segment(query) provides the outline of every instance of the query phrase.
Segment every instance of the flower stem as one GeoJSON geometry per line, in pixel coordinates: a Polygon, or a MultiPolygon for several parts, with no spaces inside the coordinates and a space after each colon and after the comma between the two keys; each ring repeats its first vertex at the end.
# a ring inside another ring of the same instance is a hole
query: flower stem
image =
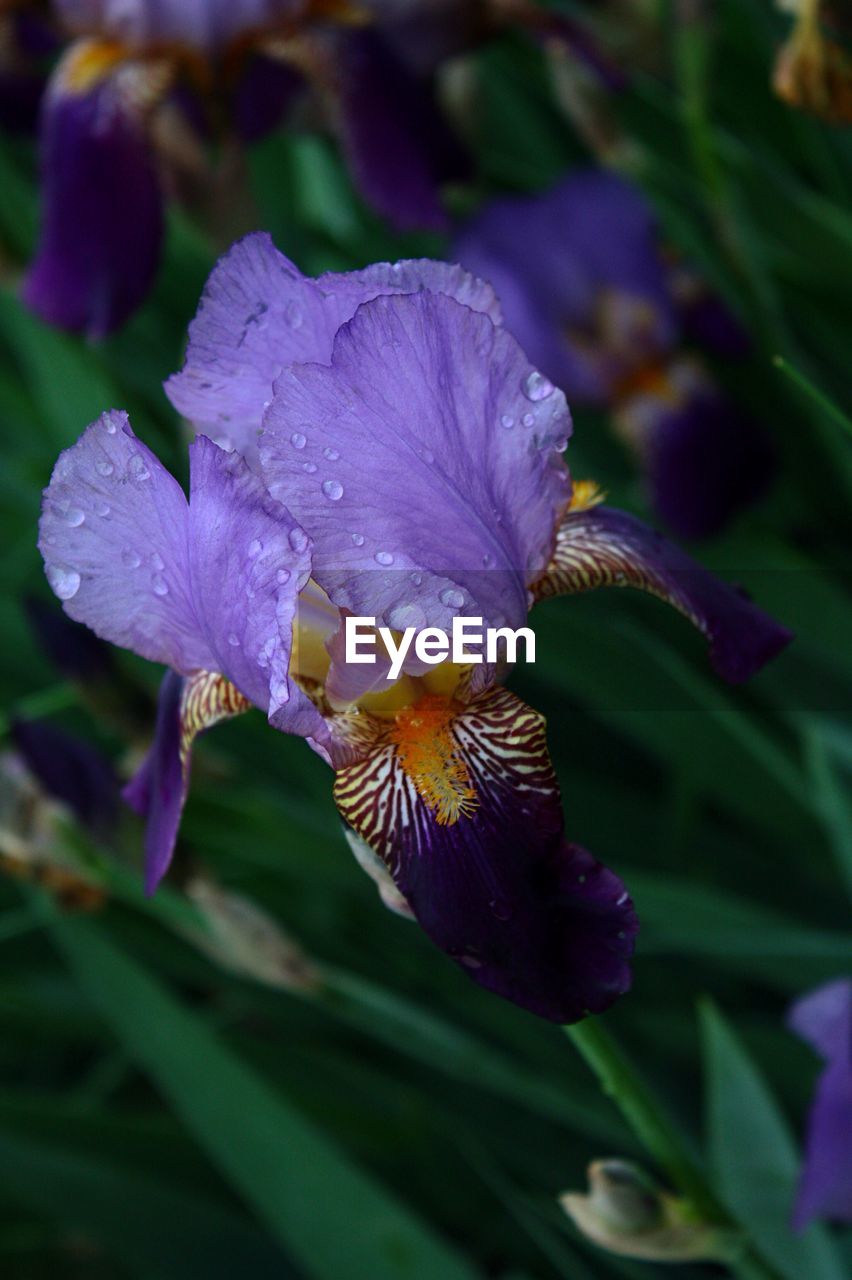
{"type": "MultiPolygon", "coordinates": [[[[735,1223],[719,1200],[661,1104],[599,1019],[590,1016],[582,1022],[563,1028],[598,1079],[605,1094],[611,1098],[644,1148],[665,1173],[674,1188],[689,1201],[699,1215],[709,1222],[736,1229],[739,1224],[735,1223]]],[[[756,1251],[753,1246],[744,1241],[743,1248],[728,1262],[732,1272],[742,1280],[778,1280],[778,1274],[756,1251]]]]}

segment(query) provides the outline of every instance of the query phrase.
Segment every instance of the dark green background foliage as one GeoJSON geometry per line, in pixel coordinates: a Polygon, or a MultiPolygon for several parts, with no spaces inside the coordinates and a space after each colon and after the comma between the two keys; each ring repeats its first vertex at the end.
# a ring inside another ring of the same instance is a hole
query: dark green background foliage
{"type": "MultiPolygon", "coordinates": [[[[112,848],[64,836],[109,884],[109,905],[91,916],[61,915],[37,887],[0,878],[0,1270],[5,1277],[317,1277],[321,1280],[665,1276],[665,1267],[615,1260],[582,1241],[556,1205],[558,1191],[583,1187],[585,1165],[598,1155],[642,1156],[630,1131],[561,1032],[478,990],[412,926],[387,912],[342,842],[326,769],[301,742],[271,732],[257,713],[219,729],[201,744],[181,841],[181,865],[201,864],[222,883],[262,904],[329,972],[321,995],[286,994],[228,973],[179,936],[192,911],[173,880],[150,902],[139,889],[140,825],[128,815],[112,848]]],[[[549,603],[539,611],[539,659],[513,686],[546,714],[570,832],[625,877],[642,919],[633,990],[605,1020],[653,1085],[723,1198],[785,1280],[840,1280],[849,1234],[814,1232],[796,1244],[786,1228],[802,1126],[818,1063],[782,1025],[788,1001],[817,982],[850,970],[852,609],[847,589],[852,438],[833,405],[849,407],[848,372],[852,332],[852,138],[775,103],[767,86],[774,49],[786,25],[760,0],[730,0],[718,8],[712,32],[660,18],[656,72],[640,71],[613,108],[635,147],[636,174],[658,209],[667,237],[723,292],[757,340],[752,359],[725,377],[733,393],[768,422],[782,451],[781,477],[768,499],[701,555],[752,590],[798,634],[794,648],[745,689],[726,689],[710,673],[700,641],[653,600],[614,593],[549,603]],[[826,394],[823,404],[772,361],[779,354],[826,394]]],[[[125,761],[129,741],[111,716],[94,714],[35,649],[20,603],[27,592],[48,597],[34,540],[40,493],[57,454],[106,406],[128,407],[136,430],[181,477],[186,443],[159,384],[180,363],[185,328],[218,248],[174,214],[156,294],[122,333],[97,348],[45,328],[19,307],[13,275],[31,249],[37,211],[31,145],[0,140],[0,235],[7,276],[0,298],[0,411],[3,536],[0,551],[3,729],[10,714],[47,715],[125,761]]],[[[440,240],[392,236],[355,198],[332,146],[320,137],[274,135],[248,158],[260,225],[308,272],[444,250],[440,240]]],[[[477,56],[476,188],[452,194],[460,212],[494,191],[537,189],[588,157],[554,102],[541,54],[509,38],[477,56]]],[[[633,471],[599,415],[579,411],[569,459],[576,476],[596,475],[619,505],[643,510],[633,471]]],[[[123,686],[143,695],[139,736],[145,738],[158,672],[124,654],[116,656],[123,686]]]]}

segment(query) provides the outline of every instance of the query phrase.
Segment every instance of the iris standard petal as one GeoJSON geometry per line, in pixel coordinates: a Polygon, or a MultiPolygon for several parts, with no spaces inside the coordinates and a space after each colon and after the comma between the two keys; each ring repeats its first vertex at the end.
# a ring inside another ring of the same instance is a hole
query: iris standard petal
{"type": "MultiPolygon", "coordinates": [[[[140,79],[150,75],[143,67],[116,67],[99,76],[86,67],[87,60],[98,63],[99,49],[87,40],[71,50],[55,74],[44,104],[41,128],[42,224],[37,254],[24,284],[24,301],[47,322],[98,338],[120,326],[148,293],[158,265],[163,229],[162,191],[140,104],[140,79]]],[[[107,63],[116,54],[109,49],[102,54],[107,63]]]]}
{"type": "Polygon", "coordinates": [[[191,498],[188,504],[181,488],[131,429],[126,414],[112,410],[90,426],[78,442],[60,456],[44,498],[39,541],[50,584],[71,617],[85,623],[101,637],[189,675],[198,670],[219,672],[232,679],[248,699],[272,714],[287,704],[290,693],[287,676],[295,598],[310,573],[310,540],[240,459],[201,437],[190,448],[191,498]]]}
{"type": "Polygon", "coordinates": [[[672,543],[632,515],[602,506],[589,506],[569,511],[558,530],[555,555],[545,574],[532,587],[537,600],[560,594],[572,594],[604,586],[635,587],[666,601],[691,621],[708,639],[711,664],[720,676],[734,683],[749,679],[790,642],[791,633],[752,603],[745,595],[720,580],[672,543]]]}
{"type": "Polygon", "coordinates": [[[124,789],[123,797],[139,815],[146,818],[145,849],[145,890],[152,894],[167,870],[172,858],[181,816],[188,791],[192,743],[197,735],[217,723],[249,709],[249,703],[224,677],[207,672],[198,672],[186,679],[171,671],[164,676],[159,695],[154,741],[141,767],[124,789]]]}
{"type": "Polygon", "coordinates": [[[382,860],[422,928],[474,981],[542,1017],[567,1023],[606,1008],[630,986],[630,959],[638,922],[620,880],[583,850],[564,841],[558,786],[547,751],[543,718],[507,691],[495,688],[463,707],[444,698],[426,697],[389,724],[360,717],[361,759],[338,771],[334,795],[343,818],[382,860]]]}
{"type": "Polygon", "coordinates": [[[274,381],[287,364],[302,361],[329,362],[336,332],[353,315],[360,304],[380,294],[426,289],[449,294],[474,309],[486,311],[497,321],[500,313],[492,290],[460,268],[423,260],[371,266],[363,271],[309,278],[275,248],[269,235],[255,232],[233,246],[214,268],[205,288],[197,314],[191,325],[184,368],[167,381],[165,389],[174,406],[197,426],[252,460],[265,406],[271,398],[274,381]]]}
{"type": "Polygon", "coordinates": [[[455,614],[482,615],[488,625],[522,625],[527,613],[527,586],[550,559],[556,522],[568,498],[568,476],[560,455],[572,425],[564,397],[533,369],[514,340],[488,318],[443,295],[425,293],[381,297],[363,305],[336,337],[331,365],[294,365],[278,379],[261,438],[261,466],[270,491],[287,504],[314,541],[313,575],[335,603],[359,615],[382,617],[390,627],[451,626],[455,614]]]}
{"type": "Polygon", "coordinates": [[[790,1013],[790,1026],[826,1060],[826,1067],[818,1081],[810,1115],[804,1165],[801,1174],[794,1215],[794,1226],[801,1231],[816,1216],[852,1222],[852,1025],[852,980],[842,979],[825,985],[796,1003],[790,1013]]]}

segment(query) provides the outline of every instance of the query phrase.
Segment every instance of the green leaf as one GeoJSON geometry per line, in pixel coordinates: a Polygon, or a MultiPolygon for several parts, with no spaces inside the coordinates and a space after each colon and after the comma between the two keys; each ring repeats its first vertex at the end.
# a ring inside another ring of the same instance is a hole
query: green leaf
{"type": "Polygon", "coordinates": [[[844,1280],[846,1271],[825,1229],[816,1225],[799,1235],[792,1234],[790,1221],[799,1163],[797,1151],[786,1123],[765,1079],[732,1028],[709,1001],[701,1009],[703,1056],[706,1081],[707,1126],[710,1161],[715,1175],[717,1192],[735,1218],[742,1223],[761,1250],[782,1275],[792,1280],[844,1280]]]}
{"type": "Polygon", "coordinates": [[[435,1237],[401,1202],[350,1163],[328,1140],[222,1044],[197,1015],[181,1006],[135,962],[116,948],[91,921],[54,919],[50,929],[76,976],[135,1061],[149,1075],[225,1177],[253,1207],[273,1235],[299,1260],[309,1274],[325,1280],[366,1277],[372,1280],[444,1280],[471,1280],[476,1273],[461,1257],[435,1237]]]}
{"type": "Polygon", "coordinates": [[[850,895],[852,897],[852,804],[850,800],[849,777],[852,772],[852,734],[846,727],[815,719],[807,723],[805,736],[807,761],[810,770],[816,807],[850,895]]]}

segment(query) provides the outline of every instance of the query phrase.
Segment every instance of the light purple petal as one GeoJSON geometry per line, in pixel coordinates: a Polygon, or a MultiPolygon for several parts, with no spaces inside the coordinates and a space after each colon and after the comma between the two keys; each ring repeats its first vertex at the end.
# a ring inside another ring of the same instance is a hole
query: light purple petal
{"type": "Polygon", "coordinates": [[[306,277],[274,246],[269,235],[255,232],[233,246],[217,265],[207,282],[197,314],[190,327],[185,367],[166,382],[166,392],[176,408],[202,430],[253,460],[265,405],[271,398],[274,381],[287,364],[303,361],[329,362],[336,331],[352,317],[360,304],[380,294],[428,290],[450,294],[472,308],[489,312],[497,322],[499,313],[493,291],[460,268],[425,260],[378,265],[350,274],[327,274],[316,280],[306,277]]]}
{"type": "Polygon", "coordinates": [[[163,231],[162,191],[143,119],[132,94],[134,68],[124,66],[83,94],[64,89],[58,72],[45,102],[41,127],[42,225],[38,250],[24,286],[24,301],[47,322],[99,338],[122,324],[148,293],[157,268],[163,231]]]}
{"type": "Polygon", "coordinates": [[[314,541],[314,576],[336,604],[360,615],[381,616],[391,627],[432,625],[448,628],[456,612],[484,616],[487,625],[507,621],[520,626],[527,613],[527,585],[550,559],[556,522],[568,498],[568,476],[558,451],[565,446],[571,420],[563,396],[531,367],[512,338],[488,319],[445,296],[426,293],[377,299],[364,305],[337,336],[331,365],[295,365],[278,379],[261,440],[261,462],[270,491],[289,507],[314,541]]]}
{"type": "Polygon", "coordinates": [[[537,599],[562,594],[572,594],[604,586],[631,587],[646,591],[676,608],[707,637],[711,663],[719,676],[736,683],[749,679],[791,642],[792,634],[735,588],[723,582],[663,536],[632,515],[602,505],[569,511],[559,528],[555,555],[546,573],[533,585],[537,599]]]}
{"type": "Polygon", "coordinates": [[[261,31],[290,16],[296,16],[306,8],[306,0],[54,0],[66,25],[77,31],[92,32],[112,37],[135,47],[179,43],[208,54],[215,52],[239,35],[261,31]]]}
{"type": "Polygon", "coordinates": [[[792,1029],[809,1042],[828,1063],[818,1081],[810,1115],[804,1165],[801,1174],[794,1216],[794,1226],[801,1231],[816,1216],[852,1222],[852,1051],[852,980],[842,979],[823,986],[794,1005],[789,1018],[792,1029]]]}
{"type": "Polygon", "coordinates": [[[187,674],[200,670],[225,674],[251,702],[274,714],[289,701],[287,674],[295,597],[309,575],[310,541],[285,510],[273,501],[239,456],[222,451],[204,437],[191,446],[191,503],[151,451],[133,435],[126,414],[115,411],[103,415],[58,461],[44,499],[39,541],[49,581],[70,616],[87,625],[103,638],[187,674]]]}

